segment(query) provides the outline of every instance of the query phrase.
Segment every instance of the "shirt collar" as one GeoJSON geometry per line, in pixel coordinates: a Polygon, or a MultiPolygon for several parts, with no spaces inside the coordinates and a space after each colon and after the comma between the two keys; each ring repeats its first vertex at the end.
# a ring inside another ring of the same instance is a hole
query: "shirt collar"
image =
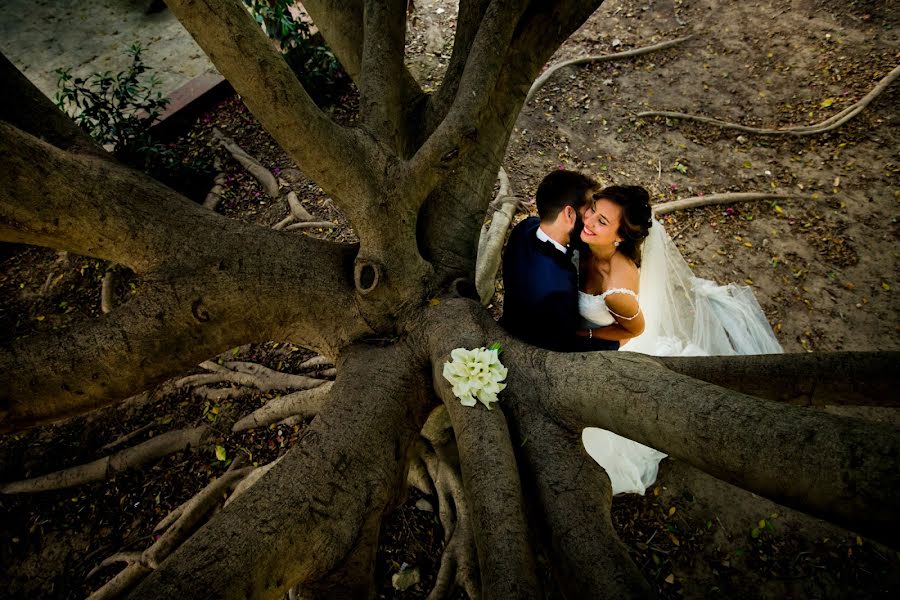
{"type": "Polygon", "coordinates": [[[567,254],[567,248],[561,244],[551,238],[539,227],[538,227],[536,231],[536,235],[539,240],[545,242],[550,242],[557,249],[564,254],[567,254]]]}

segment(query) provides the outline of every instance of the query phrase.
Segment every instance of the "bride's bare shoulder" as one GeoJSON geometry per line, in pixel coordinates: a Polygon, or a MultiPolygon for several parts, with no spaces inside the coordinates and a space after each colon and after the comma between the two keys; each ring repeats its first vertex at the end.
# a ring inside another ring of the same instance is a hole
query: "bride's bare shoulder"
{"type": "Polygon", "coordinates": [[[632,260],[626,256],[616,253],[610,260],[609,287],[621,287],[637,291],[637,287],[640,278],[638,268],[632,260]]]}

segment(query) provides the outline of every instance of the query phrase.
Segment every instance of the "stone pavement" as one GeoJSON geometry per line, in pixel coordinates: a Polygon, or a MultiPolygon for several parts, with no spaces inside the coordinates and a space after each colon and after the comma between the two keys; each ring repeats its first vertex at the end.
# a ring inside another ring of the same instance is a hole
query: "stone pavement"
{"type": "Polygon", "coordinates": [[[145,63],[157,76],[161,83],[160,91],[168,95],[198,76],[217,72],[206,56],[176,19],[167,9],[155,14],[144,14],[151,0],[0,0],[0,51],[16,65],[39,89],[52,98],[56,92],[57,78],[53,71],[59,67],[72,67],[72,75],[84,76],[103,71],[117,72],[126,69],[131,60],[125,51],[136,41],[145,49],[142,55],[145,63]]]}

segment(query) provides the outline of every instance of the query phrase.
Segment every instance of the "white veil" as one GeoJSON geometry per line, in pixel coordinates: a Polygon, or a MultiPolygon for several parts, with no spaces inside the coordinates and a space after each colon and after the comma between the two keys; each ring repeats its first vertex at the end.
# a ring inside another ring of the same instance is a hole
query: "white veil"
{"type": "Polygon", "coordinates": [[[769,354],[783,351],[750,287],[732,284],[722,285],[695,276],[660,223],[654,217],[648,236],[643,245],[640,273],[640,303],[645,319],[645,331],[622,346],[621,350],[660,356],[725,355],[769,354]]]}

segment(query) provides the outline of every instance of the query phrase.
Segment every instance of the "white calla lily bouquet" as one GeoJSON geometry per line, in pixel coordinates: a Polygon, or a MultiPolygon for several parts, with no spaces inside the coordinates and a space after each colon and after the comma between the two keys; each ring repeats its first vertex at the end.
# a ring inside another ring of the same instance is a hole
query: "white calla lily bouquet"
{"type": "Polygon", "coordinates": [[[499,361],[500,344],[494,344],[487,348],[483,347],[473,349],[457,348],[451,352],[451,360],[443,364],[443,377],[452,385],[453,393],[464,406],[473,407],[480,401],[488,410],[492,410],[492,404],[498,401],[497,394],[507,386],[503,381],[507,375],[507,368],[499,361]]]}

